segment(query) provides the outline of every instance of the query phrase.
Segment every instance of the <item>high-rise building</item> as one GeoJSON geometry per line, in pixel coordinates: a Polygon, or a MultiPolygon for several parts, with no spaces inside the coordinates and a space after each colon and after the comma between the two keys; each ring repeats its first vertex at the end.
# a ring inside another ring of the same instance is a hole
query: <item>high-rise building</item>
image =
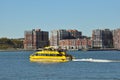
{"type": "Polygon", "coordinates": [[[24,42],[24,49],[35,49],[42,48],[46,46],[48,46],[49,41],[48,37],[49,39],[48,34],[49,33],[45,31],[41,31],[40,29],[35,30],[34,28],[32,31],[25,31],[24,36],[25,37],[24,42]]]}
{"type": "Polygon", "coordinates": [[[50,41],[50,45],[53,46],[59,46],[59,40],[61,40],[70,35],[69,34],[66,30],[63,29],[59,29],[61,30],[52,30],[51,32],[50,41]]]}
{"type": "Polygon", "coordinates": [[[119,49],[120,49],[120,29],[115,29],[117,30],[113,30],[113,42],[114,48],[119,49]]]}
{"type": "Polygon", "coordinates": [[[67,30],[62,29],[58,30],[55,30],[51,31],[50,44],[52,46],[59,46],[59,41],[63,39],[74,39],[81,38],[82,32],[80,32],[76,30],[67,30]]]}
{"type": "Polygon", "coordinates": [[[72,36],[76,38],[82,38],[82,32],[79,31],[74,29],[75,30],[67,30],[70,34],[70,36],[72,36]]]}
{"type": "Polygon", "coordinates": [[[93,43],[92,41],[92,47],[95,48],[112,48],[113,46],[113,40],[112,31],[111,31],[108,29],[103,30],[97,29],[95,30],[93,30],[92,35],[92,39],[93,43]]]}

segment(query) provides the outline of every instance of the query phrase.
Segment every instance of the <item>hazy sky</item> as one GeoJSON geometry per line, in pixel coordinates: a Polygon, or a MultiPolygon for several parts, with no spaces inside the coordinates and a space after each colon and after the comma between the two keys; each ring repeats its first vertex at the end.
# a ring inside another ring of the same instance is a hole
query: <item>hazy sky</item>
{"type": "Polygon", "coordinates": [[[24,37],[24,31],[26,30],[30,30],[40,28],[44,31],[50,31],[56,29],[76,29],[80,31],[82,31],[83,35],[90,36],[91,36],[92,30],[95,29],[103,29],[107,28],[112,29],[116,29],[120,27],[120,0],[0,0],[0,38],[2,37],[15,38],[19,38],[24,37]]]}

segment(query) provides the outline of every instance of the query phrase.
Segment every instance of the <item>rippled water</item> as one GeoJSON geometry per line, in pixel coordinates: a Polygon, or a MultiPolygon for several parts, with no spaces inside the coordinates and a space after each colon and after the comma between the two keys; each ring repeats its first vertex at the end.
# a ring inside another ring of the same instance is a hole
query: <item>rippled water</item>
{"type": "Polygon", "coordinates": [[[0,52],[0,80],[120,80],[120,52],[118,51],[81,51],[69,51],[68,53],[73,55],[76,59],[75,59],[72,61],[64,63],[49,63],[45,64],[41,63],[31,63],[29,60],[29,55],[34,52],[30,51],[19,51],[17,52],[0,52]]]}

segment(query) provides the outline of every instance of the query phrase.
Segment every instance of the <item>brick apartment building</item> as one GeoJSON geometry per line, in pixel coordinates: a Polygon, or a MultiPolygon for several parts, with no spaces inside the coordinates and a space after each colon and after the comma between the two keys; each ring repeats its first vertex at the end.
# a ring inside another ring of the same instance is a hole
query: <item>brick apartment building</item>
{"type": "Polygon", "coordinates": [[[115,49],[119,49],[120,51],[120,29],[115,29],[117,30],[113,30],[113,44],[115,49]]]}
{"type": "Polygon", "coordinates": [[[55,30],[51,31],[50,44],[52,46],[59,46],[59,41],[65,39],[74,39],[81,38],[82,32],[80,32],[76,30],[67,30],[61,29],[59,30],[55,30]]]}
{"type": "Polygon", "coordinates": [[[103,30],[97,29],[95,30],[93,30],[92,35],[92,47],[95,48],[113,48],[113,40],[112,31],[111,31],[108,29],[103,30]]]}
{"type": "Polygon", "coordinates": [[[24,40],[23,45],[24,43],[24,49],[35,49],[42,48],[49,45],[49,39],[48,32],[44,31],[42,31],[39,29],[36,30],[34,29],[30,31],[25,31],[24,34],[24,40]]]}
{"type": "Polygon", "coordinates": [[[69,31],[70,36],[72,36],[76,38],[82,38],[82,32],[79,31],[75,29],[73,30],[67,30],[68,33],[69,31]]]}
{"type": "Polygon", "coordinates": [[[91,48],[92,41],[90,40],[92,39],[83,38],[85,39],[64,39],[59,41],[59,46],[63,49],[86,49],[91,48]]]}
{"type": "Polygon", "coordinates": [[[53,30],[51,31],[50,42],[50,46],[59,46],[59,41],[63,39],[68,36],[69,36],[69,34],[66,30],[62,29],[58,30],[53,30]]]}

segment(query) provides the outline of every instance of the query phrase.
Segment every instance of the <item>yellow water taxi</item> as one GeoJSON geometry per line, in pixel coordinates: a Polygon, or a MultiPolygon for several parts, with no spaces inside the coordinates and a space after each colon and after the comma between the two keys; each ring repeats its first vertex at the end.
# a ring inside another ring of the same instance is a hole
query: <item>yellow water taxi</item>
{"type": "Polygon", "coordinates": [[[30,55],[30,61],[33,62],[64,62],[71,61],[72,60],[72,56],[67,54],[66,53],[65,51],[61,50],[57,50],[51,47],[45,47],[42,51],[38,51],[30,55]]]}

